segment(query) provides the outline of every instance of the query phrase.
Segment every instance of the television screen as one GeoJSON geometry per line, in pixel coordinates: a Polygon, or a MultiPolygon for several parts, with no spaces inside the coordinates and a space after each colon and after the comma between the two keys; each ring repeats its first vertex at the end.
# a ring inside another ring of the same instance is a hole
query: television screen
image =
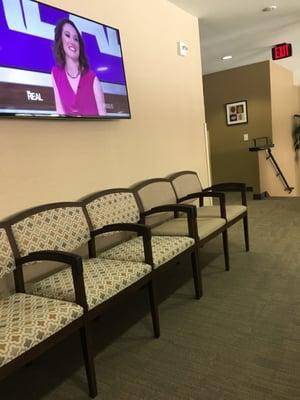
{"type": "Polygon", "coordinates": [[[0,116],[41,117],[74,118],[82,117],[94,119],[125,118],[130,118],[130,112],[124,68],[119,31],[111,27],[32,0],[0,0],[0,116]]]}

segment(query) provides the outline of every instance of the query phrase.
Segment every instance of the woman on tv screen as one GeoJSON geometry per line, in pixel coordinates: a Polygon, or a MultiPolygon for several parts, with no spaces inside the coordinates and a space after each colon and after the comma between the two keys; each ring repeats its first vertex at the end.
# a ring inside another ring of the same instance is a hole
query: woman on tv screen
{"type": "Polygon", "coordinates": [[[105,116],[105,102],[103,93],[100,82],[95,73],[91,70],[85,53],[83,40],[75,24],[66,18],[58,22],[55,28],[54,55],[56,63],[51,72],[52,76],[56,107],[57,113],[61,115],[82,116],[105,116]]]}

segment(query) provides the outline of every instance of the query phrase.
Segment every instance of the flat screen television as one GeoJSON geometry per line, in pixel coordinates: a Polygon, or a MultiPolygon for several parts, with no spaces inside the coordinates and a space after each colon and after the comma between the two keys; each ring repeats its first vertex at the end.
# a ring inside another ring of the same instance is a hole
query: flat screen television
{"type": "Polygon", "coordinates": [[[31,0],[0,0],[0,116],[33,117],[44,118],[73,119],[77,118],[92,119],[130,118],[130,111],[124,66],[119,31],[117,29],[42,3],[31,0]]]}

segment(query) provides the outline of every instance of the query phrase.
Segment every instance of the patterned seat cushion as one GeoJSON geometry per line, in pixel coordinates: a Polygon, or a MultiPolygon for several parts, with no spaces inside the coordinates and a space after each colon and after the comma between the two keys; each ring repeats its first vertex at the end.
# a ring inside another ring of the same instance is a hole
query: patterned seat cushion
{"type": "Polygon", "coordinates": [[[18,293],[2,299],[0,299],[0,367],[11,361],[60,330],[79,317],[83,314],[83,309],[78,305],[72,303],[59,301],[25,294],[18,293]]]}
{"type": "Polygon", "coordinates": [[[89,202],[86,206],[94,230],[99,229],[106,225],[118,223],[137,223],[140,218],[140,212],[133,193],[120,189],[120,191],[106,194],[107,195],[101,195],[89,202]]]}
{"type": "Polygon", "coordinates": [[[81,207],[66,207],[68,206],[48,209],[31,215],[13,224],[12,229],[15,240],[21,256],[25,256],[32,252],[44,250],[59,250],[71,252],[88,242],[90,235],[89,227],[83,211],[81,207]]]}
{"type": "MultiPolygon", "coordinates": [[[[152,245],[154,268],[156,268],[170,260],[187,249],[194,245],[194,239],[187,237],[178,237],[174,236],[170,237],[166,236],[153,236],[151,240],[152,241],[152,245]]],[[[99,257],[103,258],[121,260],[125,260],[137,262],[145,262],[143,244],[141,236],[122,243],[106,251],[99,254],[99,257]]]]}
{"type": "Polygon", "coordinates": [[[0,230],[0,279],[4,277],[7,274],[11,273],[15,268],[14,260],[12,251],[5,231],[2,227],[0,230]]]}
{"type": "MultiPolygon", "coordinates": [[[[87,298],[88,308],[91,309],[107,300],[139,280],[151,272],[151,267],[147,264],[107,260],[95,258],[83,261],[85,290],[87,298]]],[[[75,296],[71,268],[67,268],[31,285],[28,289],[32,294],[41,296],[74,302],[75,296]]]]}

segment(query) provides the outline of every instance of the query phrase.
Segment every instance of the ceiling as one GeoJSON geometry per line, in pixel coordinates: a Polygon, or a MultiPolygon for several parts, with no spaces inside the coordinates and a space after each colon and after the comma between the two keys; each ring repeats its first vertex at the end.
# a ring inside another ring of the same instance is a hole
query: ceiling
{"type": "Polygon", "coordinates": [[[206,74],[266,60],[271,59],[271,47],[276,44],[287,42],[292,44],[293,50],[293,56],[276,62],[294,72],[294,78],[295,84],[300,85],[300,0],[199,0],[168,0],[189,13],[198,17],[200,29],[203,73],[206,74]],[[276,5],[277,9],[270,12],[262,12],[263,8],[271,5],[276,5]],[[221,56],[232,55],[232,60],[221,60],[221,56]]]}

